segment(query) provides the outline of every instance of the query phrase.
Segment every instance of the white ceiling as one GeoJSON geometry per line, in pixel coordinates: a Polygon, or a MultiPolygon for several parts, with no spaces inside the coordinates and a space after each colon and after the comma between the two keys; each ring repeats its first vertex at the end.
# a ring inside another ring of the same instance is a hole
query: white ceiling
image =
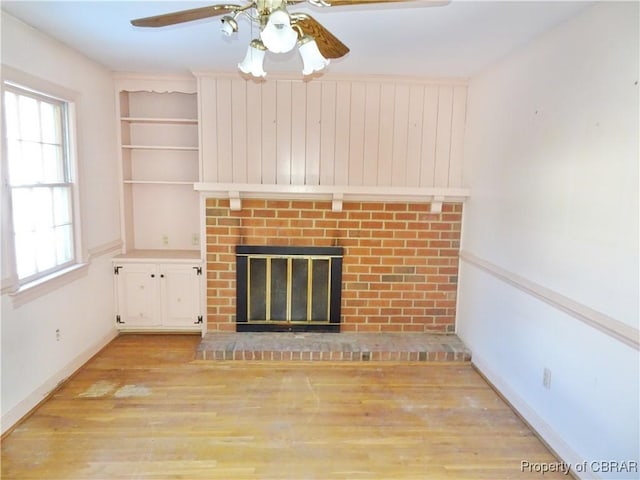
{"type": "MultiPolygon", "coordinates": [[[[378,6],[338,7],[321,9],[309,6],[288,8],[292,11],[307,11],[351,48],[351,53],[332,62],[328,70],[333,73],[426,76],[447,76],[468,77],[547,30],[575,15],[594,2],[575,1],[498,2],[453,0],[448,6],[426,8],[420,1],[378,6]]],[[[215,18],[156,29],[132,27],[128,21],[132,19],[225,2],[219,1],[24,1],[1,1],[3,10],[116,71],[181,73],[191,71],[232,72],[243,58],[248,44],[258,34],[247,19],[240,19],[238,33],[232,38],[224,37],[220,31],[220,18],[215,18]]],[[[284,72],[300,75],[301,62],[296,52],[277,55],[269,54],[265,62],[266,72],[284,72]]]]}

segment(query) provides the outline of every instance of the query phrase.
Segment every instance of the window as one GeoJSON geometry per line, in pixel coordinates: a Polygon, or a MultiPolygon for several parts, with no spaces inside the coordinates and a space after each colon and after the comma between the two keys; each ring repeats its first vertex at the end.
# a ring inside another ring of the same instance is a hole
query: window
{"type": "Polygon", "coordinates": [[[69,140],[69,103],[11,84],[5,83],[3,94],[6,146],[6,173],[11,207],[7,213],[10,217],[7,226],[12,227],[13,267],[19,287],[75,265],[77,247],[74,217],[74,182],[69,140]]]}

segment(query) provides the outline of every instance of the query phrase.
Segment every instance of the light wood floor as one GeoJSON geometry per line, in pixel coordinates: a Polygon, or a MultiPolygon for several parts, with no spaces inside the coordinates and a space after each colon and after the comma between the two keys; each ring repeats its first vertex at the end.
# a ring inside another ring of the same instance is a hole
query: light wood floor
{"type": "MultiPolygon", "coordinates": [[[[521,462],[557,462],[547,449],[468,364],[281,362],[229,362],[193,361],[198,336],[150,336],[128,335],[119,337],[73,377],[2,442],[2,480],[50,479],[322,479],[488,479],[537,478],[535,474],[521,472],[521,462]]],[[[545,479],[568,477],[547,473],[545,479]]]]}

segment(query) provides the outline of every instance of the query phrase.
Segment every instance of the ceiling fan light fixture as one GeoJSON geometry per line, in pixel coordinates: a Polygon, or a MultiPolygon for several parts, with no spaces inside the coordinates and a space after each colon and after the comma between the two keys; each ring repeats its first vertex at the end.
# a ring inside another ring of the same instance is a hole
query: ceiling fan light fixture
{"type": "MultiPolygon", "coordinates": [[[[307,13],[295,12],[291,15],[287,11],[288,3],[292,6],[307,2],[314,6],[323,8],[346,5],[396,2],[408,0],[244,0],[242,4],[217,4],[131,20],[131,24],[137,27],[163,27],[217,16],[221,16],[223,34],[229,37],[239,30],[236,19],[241,15],[246,16],[252,25],[258,26],[260,30],[259,38],[252,41],[242,62],[237,65],[242,72],[258,77],[266,76],[263,66],[266,50],[275,53],[288,53],[297,45],[303,61],[303,75],[309,75],[323,69],[329,64],[329,58],[340,58],[349,53],[349,48],[345,45],[320,23],[307,13]],[[313,35],[305,35],[306,31],[313,35]]],[[[430,6],[448,5],[451,0],[427,0],[430,6]]]]}
{"type": "Polygon", "coordinates": [[[295,46],[298,40],[298,35],[291,25],[291,20],[289,15],[284,9],[275,9],[269,16],[266,24],[261,31],[260,36],[268,51],[275,53],[285,53],[291,51],[295,46]]]}
{"type": "Polygon", "coordinates": [[[298,43],[299,47],[298,49],[303,61],[303,75],[310,75],[315,72],[322,70],[331,62],[321,54],[314,38],[310,36],[304,36],[298,43]]]}
{"type": "Polygon", "coordinates": [[[238,31],[238,25],[234,17],[227,15],[221,18],[222,25],[221,30],[224,35],[229,36],[238,31]]]}
{"type": "Polygon", "coordinates": [[[264,71],[263,66],[266,48],[261,40],[253,39],[247,50],[246,56],[242,62],[238,64],[238,68],[245,74],[249,74],[255,77],[261,78],[266,76],[266,72],[264,71]]]}

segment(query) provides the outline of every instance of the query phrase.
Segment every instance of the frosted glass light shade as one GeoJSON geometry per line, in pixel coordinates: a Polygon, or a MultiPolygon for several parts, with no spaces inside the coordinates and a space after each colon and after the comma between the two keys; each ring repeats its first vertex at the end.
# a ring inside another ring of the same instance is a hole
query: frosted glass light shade
{"type": "Polygon", "coordinates": [[[222,24],[221,31],[226,36],[230,36],[234,33],[238,31],[238,26],[236,21],[233,17],[229,16],[224,16],[221,20],[222,24]]]}
{"type": "Polygon", "coordinates": [[[270,15],[267,23],[260,34],[261,39],[267,49],[274,53],[284,53],[288,52],[294,48],[298,39],[298,34],[291,26],[291,21],[288,13],[283,10],[275,10],[270,15]]]}
{"type": "Polygon", "coordinates": [[[303,61],[303,75],[309,75],[315,72],[323,69],[330,63],[329,59],[324,58],[319,50],[316,42],[312,37],[306,36],[300,42],[299,47],[299,51],[303,61]]]}
{"type": "Polygon", "coordinates": [[[265,46],[258,40],[253,40],[248,47],[246,55],[243,61],[238,64],[238,68],[245,74],[250,74],[255,77],[265,77],[266,73],[263,68],[263,64],[265,55],[265,46]]]}

